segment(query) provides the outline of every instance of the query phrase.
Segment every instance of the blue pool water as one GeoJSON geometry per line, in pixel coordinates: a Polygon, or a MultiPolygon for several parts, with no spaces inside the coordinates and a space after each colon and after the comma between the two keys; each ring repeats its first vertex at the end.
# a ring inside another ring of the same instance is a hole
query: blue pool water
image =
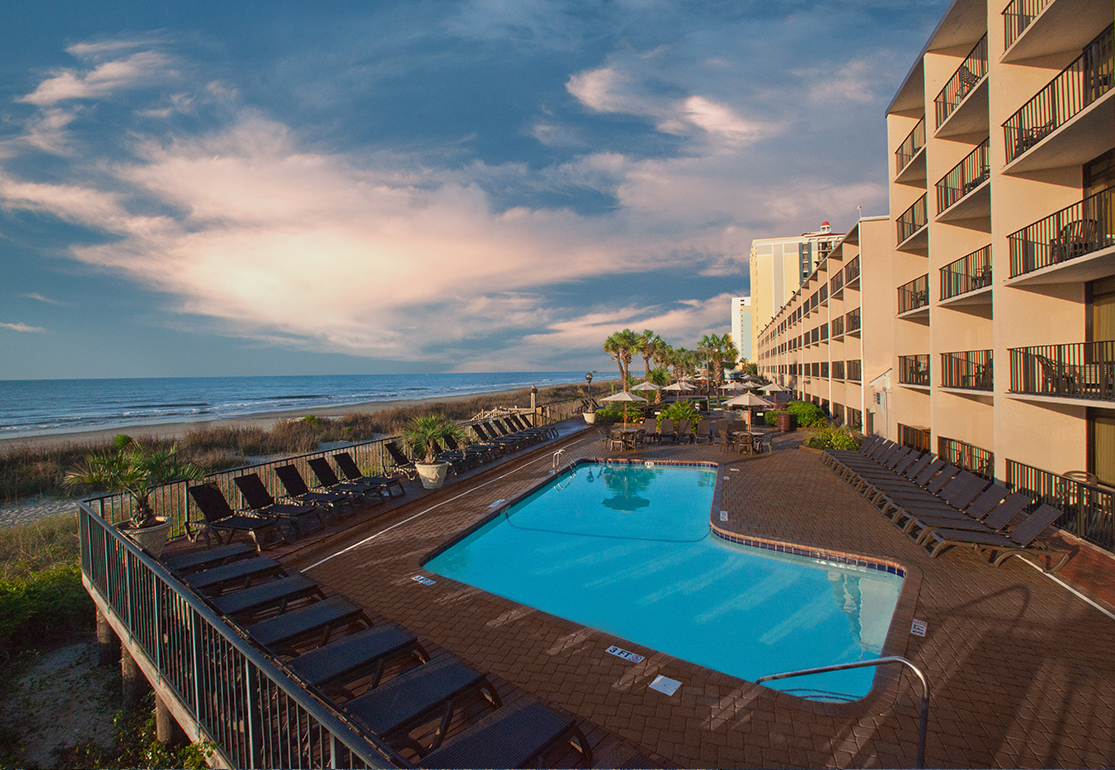
{"type": "MultiPolygon", "coordinates": [[[[773,673],[879,657],[903,579],[879,570],[833,563],[733,544],[710,533],[709,516],[717,472],[685,467],[589,464],[556,478],[423,565],[432,572],[662,652],[748,680],[773,673]]],[[[770,682],[771,686],[809,696],[809,689],[862,697],[870,690],[874,668],[770,682]]]]}

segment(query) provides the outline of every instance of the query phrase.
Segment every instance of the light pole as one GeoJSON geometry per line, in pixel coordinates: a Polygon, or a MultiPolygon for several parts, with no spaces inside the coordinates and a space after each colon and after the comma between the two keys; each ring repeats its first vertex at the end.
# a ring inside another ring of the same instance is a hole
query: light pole
{"type": "Polygon", "coordinates": [[[591,371],[585,374],[586,381],[588,390],[588,397],[591,403],[592,398],[591,393],[591,383],[593,379],[593,375],[591,371]]]}

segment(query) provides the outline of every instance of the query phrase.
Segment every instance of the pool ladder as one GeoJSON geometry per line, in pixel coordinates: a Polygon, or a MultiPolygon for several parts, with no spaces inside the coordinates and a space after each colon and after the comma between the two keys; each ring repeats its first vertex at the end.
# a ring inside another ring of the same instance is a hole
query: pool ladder
{"type": "Polygon", "coordinates": [[[567,478],[553,488],[557,490],[561,490],[568,486],[576,475],[576,466],[575,462],[564,449],[560,449],[553,453],[550,475],[555,476],[566,470],[567,468],[573,470],[567,478]]]}

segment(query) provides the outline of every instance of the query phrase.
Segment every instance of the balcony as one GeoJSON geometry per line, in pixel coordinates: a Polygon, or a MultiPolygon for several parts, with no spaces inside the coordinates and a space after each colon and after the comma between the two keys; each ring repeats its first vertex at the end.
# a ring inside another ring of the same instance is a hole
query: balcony
{"type": "Polygon", "coordinates": [[[925,120],[923,116],[895,152],[896,172],[895,181],[901,184],[922,184],[927,177],[924,148],[926,142],[925,125],[925,120]]]}
{"type": "Polygon", "coordinates": [[[993,391],[993,352],[989,350],[941,353],[942,365],[940,387],[960,390],[989,391],[993,391]]]}
{"type": "Polygon", "coordinates": [[[947,462],[952,465],[989,480],[994,480],[994,453],[959,440],[942,437],[938,437],[938,455],[947,462]]]}
{"type": "Polygon", "coordinates": [[[920,452],[925,452],[930,451],[931,433],[929,428],[910,426],[898,423],[899,441],[900,444],[920,452]]]}
{"type": "Polygon", "coordinates": [[[930,388],[929,354],[907,356],[899,356],[899,383],[903,385],[924,388],[930,388]]]}
{"type": "Polygon", "coordinates": [[[927,273],[898,288],[898,316],[904,318],[915,316],[928,315],[929,300],[928,279],[927,273]]]}
{"type": "Polygon", "coordinates": [[[1012,0],[1003,12],[1005,47],[1009,49],[1051,0],[1012,0]]]}
{"type": "Polygon", "coordinates": [[[1010,174],[1049,168],[1079,165],[1110,148],[1110,127],[1115,119],[1115,98],[1111,93],[1115,69],[1115,48],[1111,25],[1085,48],[1080,56],[1004,123],[1007,165],[1003,171],[1010,174]]]}
{"type": "Polygon", "coordinates": [[[841,299],[844,286],[844,271],[841,270],[836,272],[829,282],[829,294],[831,299],[841,299]]]}
{"type": "MultiPolygon", "coordinates": [[[[940,300],[942,304],[955,297],[957,301],[948,304],[965,304],[962,296],[991,286],[992,282],[991,249],[989,245],[959,259],[940,269],[940,300]]],[[[981,302],[986,300],[984,293],[975,298],[969,298],[981,302]]]]}
{"type": "Polygon", "coordinates": [[[832,375],[832,379],[837,380],[845,380],[845,370],[846,372],[845,362],[841,360],[833,361],[831,367],[832,375]]]}
{"type": "Polygon", "coordinates": [[[928,222],[927,209],[927,192],[911,205],[897,220],[897,246],[898,250],[926,255],[928,250],[928,237],[927,226],[928,222]]]}
{"type": "Polygon", "coordinates": [[[850,335],[859,333],[861,328],[861,309],[857,308],[848,312],[845,316],[845,333],[850,335]]]}
{"type": "Polygon", "coordinates": [[[1115,529],[1113,525],[1115,509],[1115,490],[1105,486],[1089,483],[1064,475],[1060,475],[1007,459],[1005,484],[1011,489],[1026,494],[1038,504],[1045,503],[1062,510],[1063,514],[1056,523],[1060,528],[1109,551],[1115,548],[1115,529]]]}
{"type": "Polygon", "coordinates": [[[831,321],[831,336],[834,340],[844,335],[845,325],[845,318],[842,316],[838,316],[831,321]]]}
{"type": "Polygon", "coordinates": [[[1097,341],[1011,349],[1010,393],[1019,396],[1037,396],[1038,400],[1056,403],[1086,401],[1115,402],[1115,341],[1097,341]]]}
{"type": "Polygon", "coordinates": [[[987,126],[988,122],[986,76],[988,63],[987,56],[987,35],[985,34],[975,45],[950,79],[935,98],[936,136],[950,136],[976,132],[987,126]]]}
{"type": "Polygon", "coordinates": [[[860,273],[860,258],[857,256],[848,263],[844,269],[844,286],[848,289],[856,289],[859,287],[860,273]]]}
{"type": "Polygon", "coordinates": [[[947,221],[990,216],[990,190],[987,183],[990,177],[990,170],[988,154],[989,139],[986,139],[936,183],[938,220],[947,221]]]}
{"type": "Polygon", "coordinates": [[[860,382],[862,379],[862,369],[861,360],[858,359],[854,360],[846,360],[846,379],[849,381],[860,382]]]}
{"type": "Polygon", "coordinates": [[[1011,267],[1011,285],[1029,283],[1062,283],[1093,280],[1110,274],[1111,268],[1106,258],[1115,246],[1115,186],[1102,191],[1015,232],[1009,236],[1011,267]],[[1028,276],[1027,280],[1016,280],[1023,276],[1028,276]]]}
{"type": "Polygon", "coordinates": [[[1099,19],[1111,14],[1111,0],[1013,0],[1003,12],[1006,49],[1001,60],[1007,63],[1013,63],[1079,49],[1088,43],[1095,35],[1095,27],[1080,20],[1099,19]]]}

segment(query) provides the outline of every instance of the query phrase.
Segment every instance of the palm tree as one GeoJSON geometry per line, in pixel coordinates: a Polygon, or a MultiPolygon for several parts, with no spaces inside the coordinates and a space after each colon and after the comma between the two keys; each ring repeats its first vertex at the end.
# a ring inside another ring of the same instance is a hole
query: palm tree
{"type": "Polygon", "coordinates": [[[724,381],[724,372],[725,364],[734,365],[735,359],[735,348],[731,340],[730,334],[718,336],[714,334],[703,336],[699,344],[699,350],[709,363],[709,379],[717,386],[722,385],[724,381]]]}
{"type": "Polygon", "coordinates": [[[614,333],[605,340],[603,347],[604,351],[609,353],[618,364],[623,391],[627,391],[629,366],[635,352],[640,346],[640,337],[627,327],[626,329],[614,333]]]}
{"type": "Polygon", "coordinates": [[[664,344],[660,337],[651,330],[647,329],[639,336],[639,351],[644,359],[645,370],[644,381],[649,379],[651,371],[651,363],[659,346],[664,344]]]}

